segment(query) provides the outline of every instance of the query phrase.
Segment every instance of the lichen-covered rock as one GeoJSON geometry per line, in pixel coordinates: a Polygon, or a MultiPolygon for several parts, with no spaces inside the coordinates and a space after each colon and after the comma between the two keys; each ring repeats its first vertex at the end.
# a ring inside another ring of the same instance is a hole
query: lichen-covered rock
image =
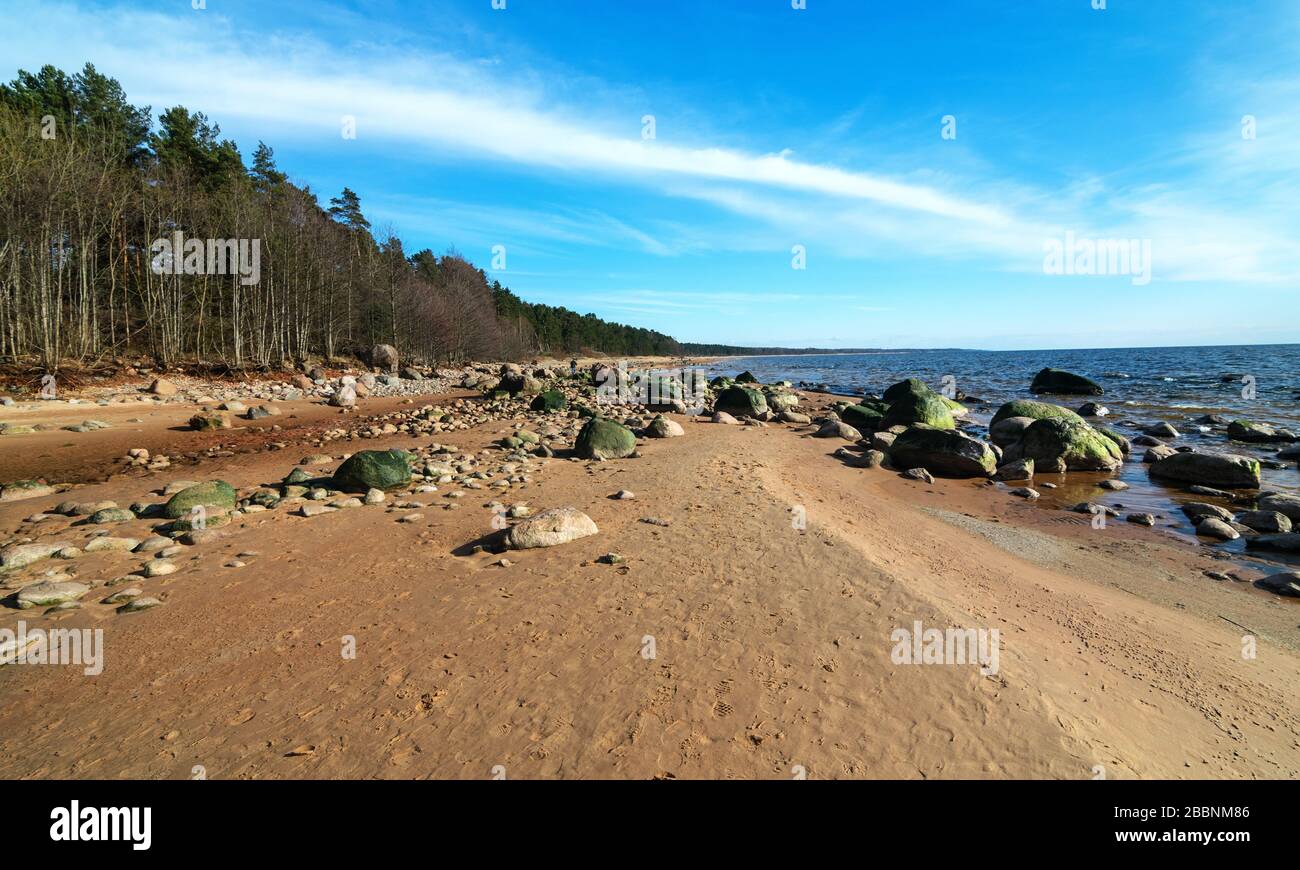
{"type": "Polygon", "coordinates": [[[583,427],[575,441],[574,451],[580,458],[605,460],[624,458],[631,455],[636,449],[635,435],[630,429],[616,422],[598,417],[593,417],[583,427]]]}
{"type": "Polygon", "coordinates": [[[15,599],[17,607],[24,610],[39,606],[51,606],[78,600],[91,589],[88,585],[71,581],[42,581],[24,587],[18,592],[15,599]]]}
{"type": "Polygon", "coordinates": [[[530,409],[535,412],[549,413],[566,410],[569,404],[563,393],[558,390],[547,390],[538,394],[530,404],[530,409]]]}
{"type": "Polygon", "coordinates": [[[408,485],[411,480],[411,455],[401,450],[391,449],[384,451],[371,450],[358,452],[347,459],[335,472],[333,478],[335,487],[343,491],[364,493],[372,489],[389,490],[408,485]]]}
{"type": "Polygon", "coordinates": [[[204,411],[191,417],[189,423],[191,429],[198,431],[211,431],[232,428],[232,421],[228,414],[221,412],[208,412],[204,411]]]}
{"type": "Polygon", "coordinates": [[[714,410],[725,412],[738,416],[744,416],[757,417],[768,412],[769,409],[765,398],[761,392],[752,388],[737,384],[730,387],[720,393],[715,402],[714,410]]]}
{"type": "Polygon", "coordinates": [[[1099,384],[1083,376],[1066,371],[1049,368],[1044,368],[1034,377],[1030,390],[1035,393],[1049,393],[1067,395],[1104,395],[1104,390],[1099,384]]]}
{"type": "Polygon", "coordinates": [[[521,522],[510,528],[504,540],[509,548],[519,550],[557,546],[578,539],[597,534],[599,530],[594,522],[584,513],[573,507],[563,507],[545,511],[521,522]]]}
{"type": "Polygon", "coordinates": [[[1118,445],[1079,418],[1052,417],[1037,420],[1026,429],[1020,441],[1006,449],[1003,460],[1010,461],[1021,458],[1034,459],[1037,468],[1047,470],[1071,470],[1114,471],[1122,465],[1123,456],[1118,445]]]}
{"type": "Polygon", "coordinates": [[[888,452],[891,464],[897,468],[923,467],[934,474],[955,477],[986,477],[996,472],[997,464],[995,455],[987,443],[956,431],[914,427],[903,432],[895,439],[888,452]]]}
{"type": "Polygon", "coordinates": [[[741,384],[755,384],[759,383],[758,379],[749,371],[745,371],[735,377],[735,382],[741,384]]]}
{"type": "Polygon", "coordinates": [[[1151,464],[1149,470],[1152,477],[1163,480],[1232,489],[1239,488],[1260,488],[1260,462],[1250,457],[1226,454],[1220,455],[1185,452],[1172,454],[1151,464]]]}
{"type": "Polygon", "coordinates": [[[189,487],[173,495],[168,501],[163,509],[163,515],[170,519],[179,519],[188,517],[195,506],[202,506],[207,510],[227,511],[236,507],[237,493],[231,485],[221,480],[214,480],[189,487]]]}
{"type": "Polygon", "coordinates": [[[1228,426],[1227,435],[1234,440],[1251,443],[1288,443],[1296,440],[1295,434],[1287,430],[1279,429],[1269,425],[1240,420],[1234,420],[1228,426]]]}
{"type": "Polygon", "coordinates": [[[55,494],[55,489],[41,480],[20,480],[4,484],[0,489],[0,502],[8,502],[50,495],[55,494]]]}
{"type": "Polygon", "coordinates": [[[933,391],[922,381],[916,378],[910,378],[894,384],[885,390],[883,397],[885,404],[891,404],[907,397],[932,395],[933,391]]]}
{"type": "Polygon", "coordinates": [[[990,427],[995,426],[1003,420],[1014,417],[1026,417],[1034,420],[1054,418],[1076,419],[1082,421],[1081,417],[1073,411],[1058,405],[1030,400],[1016,400],[1003,404],[993,417],[990,423],[990,427]]]}
{"type": "Polygon", "coordinates": [[[0,551],[0,566],[6,570],[14,570],[25,567],[47,558],[70,545],[66,543],[29,543],[12,545],[0,551]]]}

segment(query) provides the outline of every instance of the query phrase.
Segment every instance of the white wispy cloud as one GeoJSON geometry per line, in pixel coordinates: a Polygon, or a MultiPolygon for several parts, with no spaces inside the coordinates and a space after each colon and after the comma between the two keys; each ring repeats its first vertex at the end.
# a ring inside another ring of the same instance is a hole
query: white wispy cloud
{"type": "MultiPolygon", "coordinates": [[[[201,14],[166,14],[60,3],[39,3],[0,10],[0,53],[22,67],[51,62],[73,69],[88,59],[122,81],[133,101],[201,108],[215,119],[303,142],[319,140],[321,149],[346,147],[339,134],[341,116],[355,116],[360,139],[413,153],[500,164],[580,183],[626,184],[708,204],[750,224],[721,227],[656,226],[601,210],[490,208],[389,198],[380,203],[382,217],[407,225],[425,220],[433,207],[488,234],[506,232],[540,241],[603,245],[622,244],[660,257],[707,249],[804,244],[845,257],[913,255],[981,259],[999,270],[1032,272],[1041,268],[1044,240],[1072,231],[1080,237],[1151,239],[1156,280],[1247,282],[1292,282],[1300,275],[1294,183],[1278,173],[1295,173],[1299,122],[1283,108],[1300,93],[1300,79],[1278,78],[1251,95],[1260,117],[1260,141],[1223,140],[1208,131],[1171,145],[1167,164],[1180,170],[1185,186],[1151,185],[1139,179],[1084,177],[1062,190],[1035,189],[1006,178],[957,179],[918,168],[910,179],[798,159],[779,142],[767,153],[667,137],[642,141],[639,106],[560,103],[538,76],[491,59],[373,44],[334,45],[303,37],[255,32],[211,9],[201,14]],[[1252,184],[1256,196],[1230,215],[1215,203],[1220,191],[1239,191],[1252,184]]],[[[832,131],[856,124],[862,111],[857,107],[829,124],[832,131]]]]}

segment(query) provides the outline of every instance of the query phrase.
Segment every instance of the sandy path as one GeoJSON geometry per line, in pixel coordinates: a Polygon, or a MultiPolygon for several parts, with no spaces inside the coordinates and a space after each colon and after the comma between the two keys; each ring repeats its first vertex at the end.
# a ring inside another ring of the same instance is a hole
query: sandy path
{"type": "MultiPolygon", "coordinates": [[[[198,549],[183,572],[141,584],[168,597],[166,606],[128,617],[91,605],[57,624],[105,628],[106,668],[94,679],[69,668],[0,668],[0,776],[185,777],[200,764],[210,777],[488,777],[499,764],[509,777],[791,777],[802,767],[810,777],[1090,777],[1099,763],[1112,778],[1296,776],[1300,771],[1295,607],[1247,589],[1196,577],[1197,554],[1171,544],[1138,545],[1127,528],[1096,544],[1078,526],[1025,517],[1041,538],[997,534],[1007,498],[958,481],[925,488],[885,472],[848,469],[828,456],[833,445],[784,430],[687,424],[685,438],[647,444],[642,459],[589,465],[553,459],[536,482],[511,495],[539,507],[573,504],[593,516],[602,534],[551,550],[509,553],[510,568],[490,554],[455,555],[490,532],[486,492],[469,494],[460,510],[426,509],[424,521],[410,526],[373,507],[306,520],[279,512],[251,515],[224,541],[198,549]],[[1001,671],[985,678],[972,666],[900,666],[890,662],[890,632],[918,619],[928,626],[997,627],[1002,631],[1001,671]],[[1258,660],[1241,660],[1241,631],[1216,616],[1226,608],[1260,633],[1258,660]],[[220,567],[235,552],[261,552],[240,570],[220,567]],[[1185,587],[1182,606],[1168,599],[1172,572],[1185,587]],[[806,532],[790,523],[795,504],[808,511],[806,532]],[[619,567],[594,563],[610,550],[628,558],[619,567]],[[345,635],[356,638],[356,659],[341,655],[345,635]],[[608,499],[619,488],[636,492],[634,501],[608,499]],[[951,523],[925,507],[955,512],[951,523]],[[652,636],[655,658],[641,655],[652,636]]],[[[280,478],[298,454],[294,451],[223,459],[202,466],[240,485],[280,478]]],[[[139,498],[146,481],[114,482],[82,489],[80,497],[139,498]]],[[[128,571],[140,557],[95,556],[85,572],[128,571]]],[[[439,439],[479,448],[505,425],[439,439]]],[[[5,528],[37,507],[0,509],[5,528]]],[[[0,625],[14,625],[19,612],[5,609],[0,625]]],[[[28,624],[51,622],[27,610],[28,624]]]]}

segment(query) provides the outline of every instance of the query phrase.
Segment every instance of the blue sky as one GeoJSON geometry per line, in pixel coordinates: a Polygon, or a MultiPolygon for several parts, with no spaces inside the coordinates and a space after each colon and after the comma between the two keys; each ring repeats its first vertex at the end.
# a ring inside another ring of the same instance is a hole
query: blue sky
{"type": "Polygon", "coordinates": [[[787,0],[509,0],[502,11],[486,0],[252,2],[221,0],[132,3],[0,2],[0,75],[53,63],[71,72],[88,60],[121,81],[134,102],[159,110],[178,103],[207,113],[249,157],[259,138],[273,146],[282,169],[326,200],[348,184],[377,228],[392,227],[409,248],[456,249],[487,268],[495,245],[505,246],[506,267],[495,276],[523,297],[662,330],[684,340],[770,345],[1025,348],[1300,342],[1300,0],[1237,3],[1139,0],[1042,0],[891,3],[880,0],[811,0],[799,11],[787,0]],[[1046,274],[1046,246],[1069,233],[1081,239],[1131,239],[1150,244],[1150,283],[1125,275],[1046,274]],[[356,139],[340,135],[342,116],[356,117],[356,139]],[[806,269],[791,268],[795,245],[806,250],[806,269]],[[655,118],[655,139],[642,138],[645,115],[655,118]],[[956,119],[956,138],[943,137],[945,115],[956,119]],[[1242,135],[1249,114],[1256,135],[1242,135]]]}

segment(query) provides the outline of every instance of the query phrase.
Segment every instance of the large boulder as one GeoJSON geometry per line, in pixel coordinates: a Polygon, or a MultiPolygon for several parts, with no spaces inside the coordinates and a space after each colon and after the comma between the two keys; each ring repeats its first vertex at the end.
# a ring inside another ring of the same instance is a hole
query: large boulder
{"type": "Polygon", "coordinates": [[[1053,418],[1060,418],[1083,421],[1081,417],[1073,411],[1058,405],[1030,400],[1016,400],[1003,404],[993,417],[990,423],[990,428],[994,427],[1003,420],[1014,417],[1026,417],[1035,420],[1053,418]]]}
{"type": "Polygon", "coordinates": [[[885,390],[883,397],[886,404],[891,404],[910,396],[919,396],[932,395],[933,391],[921,380],[914,378],[910,378],[894,384],[885,390]]]}
{"type": "Polygon", "coordinates": [[[530,406],[530,411],[547,413],[568,410],[568,401],[562,392],[553,389],[541,392],[534,398],[530,406]]]}
{"type": "Polygon", "coordinates": [[[540,393],[543,389],[542,383],[532,376],[526,373],[516,364],[508,363],[501,366],[499,383],[496,388],[514,395],[522,393],[527,394],[540,393]]]}
{"type": "Polygon", "coordinates": [[[393,346],[385,344],[377,344],[370,350],[370,365],[391,372],[396,372],[399,367],[399,356],[397,351],[393,346]]]}
{"type": "Polygon", "coordinates": [[[534,517],[526,519],[510,528],[504,540],[509,548],[519,550],[557,546],[575,540],[597,534],[599,530],[595,523],[584,513],[573,507],[563,507],[545,511],[534,517]]]}
{"type": "Polygon", "coordinates": [[[735,379],[736,383],[745,384],[755,384],[759,383],[758,379],[749,371],[745,371],[737,375],[735,379]]]}
{"type": "Polygon", "coordinates": [[[913,426],[919,424],[935,429],[955,430],[955,422],[951,411],[941,396],[933,393],[920,393],[908,392],[891,402],[882,422],[884,428],[896,425],[913,426]]]}
{"type": "Polygon", "coordinates": [[[584,459],[603,460],[624,458],[631,455],[636,449],[636,441],[634,433],[626,427],[616,422],[598,417],[593,417],[584,426],[577,437],[574,448],[576,455],[584,459]]]}
{"type": "Polygon", "coordinates": [[[149,392],[155,395],[164,396],[172,396],[178,393],[178,387],[172,382],[164,378],[156,378],[151,384],[149,388],[149,392]]]}
{"type": "Polygon", "coordinates": [[[1260,464],[1258,460],[1245,456],[1225,454],[1221,455],[1184,452],[1170,455],[1151,464],[1149,471],[1153,478],[1181,483],[1228,488],[1258,488],[1260,484],[1260,464]]]}
{"type": "Polygon", "coordinates": [[[410,454],[400,450],[392,449],[384,451],[372,450],[362,451],[352,455],[333,474],[334,486],[342,491],[366,493],[371,489],[389,490],[408,485],[411,481],[410,454]]]}
{"type": "Polygon", "coordinates": [[[755,389],[737,384],[730,387],[721,392],[715,401],[714,410],[728,413],[738,416],[757,417],[766,413],[769,409],[765,398],[761,392],[755,389]]]}
{"type": "Polygon", "coordinates": [[[906,430],[895,439],[888,452],[891,464],[896,468],[922,467],[934,474],[955,477],[986,477],[994,473],[997,467],[996,456],[988,444],[957,431],[915,427],[906,430]]]}
{"type": "Polygon", "coordinates": [[[1086,377],[1066,371],[1049,368],[1043,368],[1034,378],[1030,388],[1033,393],[1047,393],[1067,395],[1103,395],[1104,391],[1100,385],[1086,377]]]}
{"type": "Polygon", "coordinates": [[[237,493],[231,485],[221,480],[215,480],[188,487],[172,495],[163,509],[164,516],[170,519],[187,518],[194,507],[201,506],[208,510],[223,512],[234,509],[237,501],[237,493]]]}
{"type": "Polygon", "coordinates": [[[1005,450],[1004,461],[1022,458],[1034,459],[1036,468],[1045,471],[1114,471],[1122,465],[1123,456],[1118,445],[1080,419],[1053,417],[1037,420],[1026,429],[1020,441],[1005,450]]]}

